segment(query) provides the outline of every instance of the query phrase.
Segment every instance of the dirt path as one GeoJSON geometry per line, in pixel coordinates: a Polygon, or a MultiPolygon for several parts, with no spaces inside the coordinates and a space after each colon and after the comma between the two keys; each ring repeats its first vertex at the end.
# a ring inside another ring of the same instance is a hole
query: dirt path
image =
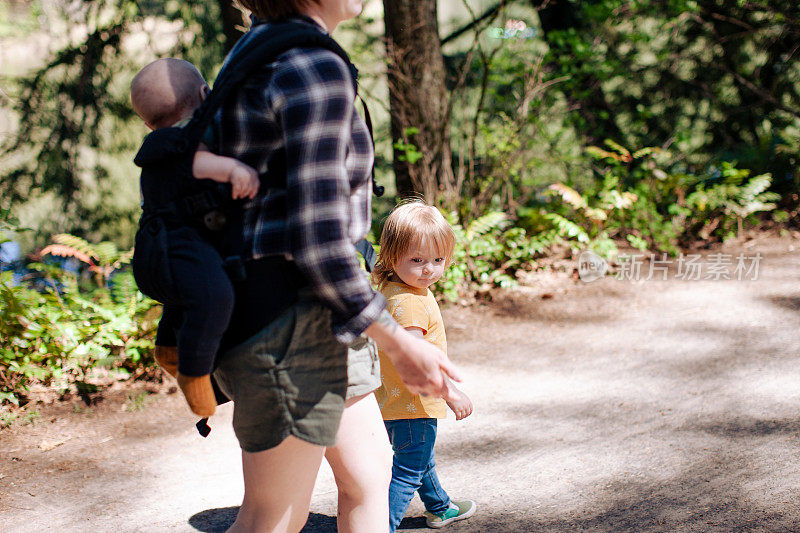
{"type": "MultiPolygon", "coordinates": [[[[800,284],[800,256],[794,240],[763,240],[744,252],[762,254],[758,281],[659,281],[633,282],[608,278],[589,284],[558,278],[508,292],[492,305],[446,311],[450,349],[468,381],[463,385],[477,407],[473,416],[459,423],[449,419],[442,424],[437,449],[440,477],[452,496],[474,498],[480,506],[476,517],[447,529],[461,532],[604,531],[800,531],[800,284]]],[[[230,407],[223,407],[207,440],[198,437],[178,395],[149,395],[149,404],[138,411],[139,397],[123,401],[106,400],[88,413],[72,413],[72,406],[40,407],[41,419],[0,432],[0,532],[56,531],[223,531],[233,520],[242,495],[237,447],[230,428],[230,407]]],[[[306,532],[335,532],[335,488],[328,468],[322,468],[306,532]]],[[[414,501],[402,528],[425,532],[419,500],[414,501]]]]}

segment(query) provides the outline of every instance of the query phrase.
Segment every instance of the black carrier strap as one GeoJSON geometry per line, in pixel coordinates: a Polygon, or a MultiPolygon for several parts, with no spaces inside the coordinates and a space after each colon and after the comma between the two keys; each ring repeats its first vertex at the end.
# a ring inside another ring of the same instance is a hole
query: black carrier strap
{"type": "Polygon", "coordinates": [[[232,50],[230,59],[224,65],[215,82],[212,90],[195,112],[191,120],[184,129],[188,134],[191,144],[196,145],[201,139],[216,112],[228,99],[232,91],[256,69],[274,60],[281,54],[293,48],[302,47],[312,48],[317,47],[329,50],[340,56],[349,67],[353,76],[353,88],[357,91],[357,71],[350,60],[348,54],[329,36],[306,24],[286,20],[273,23],[269,30],[245,35],[232,50]]]}
{"type": "MultiPolygon", "coordinates": [[[[358,95],[358,71],[351,61],[346,51],[331,37],[305,24],[291,21],[274,22],[268,31],[243,37],[232,50],[230,58],[219,74],[212,90],[195,112],[191,120],[184,129],[187,134],[190,145],[195,150],[217,111],[228,99],[232,90],[248,77],[252,71],[275,59],[281,54],[295,47],[323,48],[335,53],[344,60],[351,72],[354,91],[358,95]]],[[[366,102],[359,96],[364,112],[364,117],[374,149],[374,133],[372,121],[366,102]]],[[[372,185],[374,194],[379,197],[384,194],[384,187],[376,185],[373,164],[372,173],[372,185]]]]}
{"type": "MultiPolygon", "coordinates": [[[[240,40],[231,52],[231,56],[219,74],[212,90],[184,129],[192,147],[196,148],[218,109],[227,101],[234,89],[238,86],[256,69],[277,58],[281,54],[295,47],[318,47],[332,51],[344,60],[351,72],[354,91],[358,94],[358,72],[344,49],[332,38],[307,24],[290,21],[275,22],[270,29],[264,32],[247,35],[240,40]]],[[[241,266],[242,251],[233,246],[231,257],[225,258],[231,278],[236,279],[244,272],[241,266]]],[[[369,241],[359,242],[357,248],[364,257],[367,267],[370,272],[375,260],[375,253],[369,241]]],[[[365,120],[374,150],[374,138],[372,121],[366,102],[359,96],[363,107],[365,120]]],[[[241,239],[232,233],[241,233],[241,227],[234,227],[241,222],[241,216],[233,216],[228,239],[234,241],[241,239]]],[[[377,196],[382,196],[385,188],[376,184],[373,164],[371,175],[373,193],[377,196]]]]}
{"type": "MultiPolygon", "coordinates": [[[[370,113],[367,105],[363,98],[359,95],[360,100],[364,111],[364,117],[370,136],[373,148],[373,153],[375,152],[374,131],[370,113]]],[[[371,172],[372,187],[374,195],[378,197],[384,196],[385,188],[376,184],[375,177],[375,166],[373,161],[371,172]]],[[[372,264],[374,265],[374,260],[372,264]]]]}

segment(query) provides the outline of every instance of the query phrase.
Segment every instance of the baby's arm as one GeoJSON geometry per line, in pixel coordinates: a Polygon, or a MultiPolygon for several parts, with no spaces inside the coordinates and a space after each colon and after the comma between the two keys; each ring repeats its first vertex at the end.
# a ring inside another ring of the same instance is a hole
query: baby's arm
{"type": "Polygon", "coordinates": [[[201,144],[194,157],[192,171],[195,178],[202,179],[211,179],[220,183],[231,183],[233,199],[246,198],[253,198],[257,193],[260,185],[257,173],[253,168],[233,158],[217,155],[209,151],[201,144]]]}
{"type": "MultiPolygon", "coordinates": [[[[457,420],[461,420],[467,417],[472,413],[473,407],[470,399],[461,391],[445,376],[443,376],[445,384],[445,394],[442,396],[445,400],[448,406],[454,413],[457,420]]],[[[424,338],[424,331],[418,327],[413,326],[404,328],[417,337],[424,338]]]]}

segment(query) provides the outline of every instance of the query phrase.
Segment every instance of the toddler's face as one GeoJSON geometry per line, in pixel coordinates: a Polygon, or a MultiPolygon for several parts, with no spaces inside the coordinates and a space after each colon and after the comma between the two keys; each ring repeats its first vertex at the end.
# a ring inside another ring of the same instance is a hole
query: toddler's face
{"type": "Polygon", "coordinates": [[[393,269],[395,274],[406,284],[414,288],[425,289],[437,282],[443,274],[445,266],[445,258],[429,243],[415,243],[400,257],[393,269]]]}

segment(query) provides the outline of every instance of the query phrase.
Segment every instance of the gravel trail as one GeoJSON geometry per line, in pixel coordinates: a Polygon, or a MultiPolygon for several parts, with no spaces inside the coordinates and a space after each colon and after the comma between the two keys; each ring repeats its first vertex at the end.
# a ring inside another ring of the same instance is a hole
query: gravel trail
{"type": "MultiPolygon", "coordinates": [[[[757,280],[680,281],[671,270],[666,281],[622,281],[609,277],[587,284],[562,276],[536,276],[530,284],[496,295],[492,304],[445,309],[450,352],[465,376],[464,388],[475,404],[475,414],[462,422],[442,421],[436,450],[440,478],[452,497],[476,499],[480,508],[474,517],[446,528],[453,532],[678,531],[800,531],[800,252],[795,240],[762,238],[724,253],[762,254],[757,280]]],[[[129,390],[86,410],[77,404],[41,406],[39,419],[0,432],[0,531],[218,532],[232,523],[242,494],[239,453],[230,426],[231,406],[222,406],[207,440],[198,436],[178,394],[153,394],[140,401],[129,390]]],[[[320,473],[305,532],[335,532],[336,489],[326,465],[320,473]]],[[[415,499],[401,528],[407,531],[426,531],[419,499],[415,499]]]]}

